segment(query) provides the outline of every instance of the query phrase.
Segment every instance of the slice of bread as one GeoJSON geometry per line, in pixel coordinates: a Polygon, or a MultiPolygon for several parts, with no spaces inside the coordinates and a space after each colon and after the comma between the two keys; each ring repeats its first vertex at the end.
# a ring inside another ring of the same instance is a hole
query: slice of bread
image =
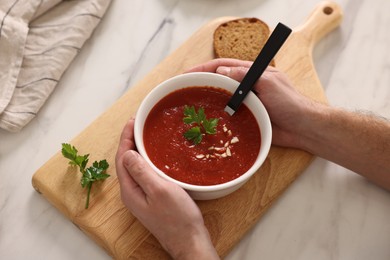
{"type": "MultiPolygon", "coordinates": [[[[254,61],[270,35],[270,30],[267,24],[256,18],[242,18],[233,20],[220,24],[214,32],[214,36],[213,42],[215,54],[217,58],[232,58],[244,60],[254,61]]],[[[272,61],[270,65],[274,65],[272,61]]]]}

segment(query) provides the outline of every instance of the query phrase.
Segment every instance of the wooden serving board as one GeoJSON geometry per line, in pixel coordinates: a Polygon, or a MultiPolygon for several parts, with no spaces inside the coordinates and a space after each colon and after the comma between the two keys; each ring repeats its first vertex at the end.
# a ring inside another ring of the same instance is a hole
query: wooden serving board
{"type": "MultiPolygon", "coordinates": [[[[34,174],[32,181],[34,188],[39,192],[85,233],[94,240],[116,259],[165,259],[169,257],[156,240],[128,211],[121,202],[118,182],[116,177],[114,159],[120,135],[123,127],[130,117],[135,115],[137,109],[144,96],[161,82],[195,65],[214,58],[212,43],[213,33],[218,25],[235,17],[223,17],[212,21],[201,28],[180,47],[163,61],[142,80],[134,86],[109,109],[70,142],[82,153],[91,153],[90,161],[106,158],[110,164],[109,173],[113,176],[93,187],[89,209],[84,209],[86,190],[81,188],[79,183],[80,175],[68,166],[68,161],[58,152],[34,174]]],[[[249,182],[237,191],[226,197],[215,200],[197,202],[202,212],[214,244],[220,256],[225,257],[229,251],[260,218],[278,197],[303,171],[311,162],[314,156],[302,151],[277,147],[272,147],[268,157],[262,167],[249,182]]],[[[312,49],[321,38],[340,24],[342,13],[339,6],[331,2],[324,2],[318,5],[303,25],[295,29],[288,40],[275,58],[277,68],[285,72],[300,91],[306,95],[321,102],[327,102],[321,85],[312,62],[312,49]]]]}

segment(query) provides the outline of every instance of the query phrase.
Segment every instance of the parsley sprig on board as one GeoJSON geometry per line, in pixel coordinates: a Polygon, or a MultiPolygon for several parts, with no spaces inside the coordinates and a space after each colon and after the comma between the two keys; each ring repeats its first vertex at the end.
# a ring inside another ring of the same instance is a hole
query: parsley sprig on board
{"type": "Polygon", "coordinates": [[[82,187],[87,189],[87,196],[85,208],[87,209],[89,206],[90,193],[92,185],[95,181],[103,180],[111,176],[105,172],[109,166],[106,160],[102,160],[98,162],[96,160],[90,167],[86,168],[88,161],[89,154],[83,155],[78,155],[78,150],[73,146],[64,142],[62,145],[62,153],[64,157],[70,160],[69,164],[73,166],[78,166],[80,171],[82,175],[80,182],[82,187]]]}
{"type": "Polygon", "coordinates": [[[199,108],[197,112],[194,106],[188,107],[190,106],[184,106],[184,116],[183,121],[187,124],[194,124],[196,125],[184,133],[184,137],[189,140],[193,140],[194,144],[199,144],[202,140],[204,134],[216,134],[216,127],[219,119],[215,118],[207,119],[203,107],[199,108]]]}

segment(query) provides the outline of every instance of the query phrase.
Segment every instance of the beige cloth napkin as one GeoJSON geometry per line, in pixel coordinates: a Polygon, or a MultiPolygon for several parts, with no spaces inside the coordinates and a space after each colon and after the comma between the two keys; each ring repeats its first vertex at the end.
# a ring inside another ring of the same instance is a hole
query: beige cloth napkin
{"type": "Polygon", "coordinates": [[[13,132],[19,131],[34,118],[56,86],[67,67],[80,50],[102,18],[112,0],[0,0],[0,128],[13,132]]]}

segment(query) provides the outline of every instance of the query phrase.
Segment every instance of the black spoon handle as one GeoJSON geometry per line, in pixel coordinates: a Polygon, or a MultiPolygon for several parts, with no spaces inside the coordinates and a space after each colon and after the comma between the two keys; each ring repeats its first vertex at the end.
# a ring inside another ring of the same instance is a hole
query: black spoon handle
{"type": "Polygon", "coordinates": [[[282,46],[292,31],[290,28],[279,22],[278,24],[270,36],[268,40],[255,60],[249,70],[229,101],[225,109],[231,116],[237,110],[243,101],[246,96],[252,88],[255,83],[260,77],[276,54],[282,46]]]}

